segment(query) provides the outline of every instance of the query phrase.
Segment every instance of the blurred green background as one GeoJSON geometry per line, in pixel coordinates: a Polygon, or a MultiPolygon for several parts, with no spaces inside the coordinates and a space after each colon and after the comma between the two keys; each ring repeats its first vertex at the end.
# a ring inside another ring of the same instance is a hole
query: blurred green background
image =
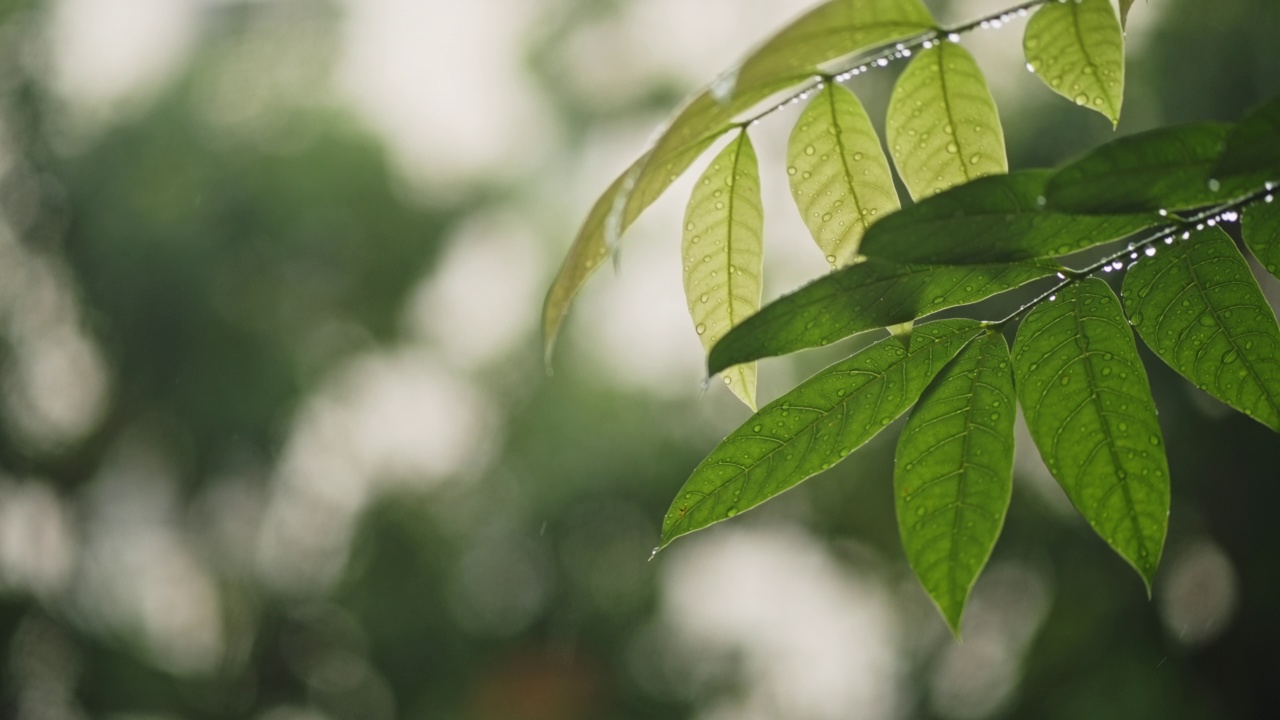
{"type": "MultiPolygon", "coordinates": [[[[543,371],[536,327],[542,292],[585,210],[680,98],[808,3],[797,0],[5,0],[0,3],[0,642],[0,718],[159,718],[581,720],[595,719],[1280,718],[1280,522],[1280,439],[1149,362],[1173,468],[1173,514],[1164,562],[1150,602],[1136,576],[1076,517],[1022,433],[1009,523],[967,612],[964,644],[954,642],[906,567],[894,528],[890,484],[894,428],[836,468],[759,510],[682,541],[648,563],[665,506],[693,465],[746,414],[721,387],[700,391],[700,351],[681,298],[677,236],[687,179],[630,232],[617,272],[605,269],[578,301],[550,376],[543,371]]],[[[1199,119],[1233,120],[1280,89],[1280,2],[1159,0],[1135,4],[1129,28],[1129,75],[1122,133],[1199,119]]],[[[1022,68],[1019,23],[967,36],[1001,106],[1013,167],[1056,164],[1113,136],[1104,118],[1061,101],[1022,68]]],[[[768,221],[770,297],[820,273],[825,263],[805,235],[780,173],[790,110],[757,127],[768,221]]],[[[771,397],[842,350],[765,363],[762,396],[771,397]]],[[[898,67],[853,82],[878,117],[898,67]]],[[[944,22],[973,18],[1005,3],[928,1],[944,22]]],[[[1260,277],[1275,302],[1280,284],[1260,277]]]]}

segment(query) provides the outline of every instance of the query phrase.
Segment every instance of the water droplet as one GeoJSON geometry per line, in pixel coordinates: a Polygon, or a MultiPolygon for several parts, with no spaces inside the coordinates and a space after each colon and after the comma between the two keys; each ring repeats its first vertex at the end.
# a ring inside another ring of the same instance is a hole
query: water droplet
{"type": "Polygon", "coordinates": [[[980,155],[976,154],[970,157],[969,161],[971,165],[977,165],[980,160],[980,155]]]}
{"type": "Polygon", "coordinates": [[[811,156],[815,154],[817,149],[812,145],[807,145],[803,151],[805,155],[811,156]]]}
{"type": "Polygon", "coordinates": [[[703,323],[698,323],[695,329],[698,335],[703,335],[706,331],[706,325],[703,323]]]}

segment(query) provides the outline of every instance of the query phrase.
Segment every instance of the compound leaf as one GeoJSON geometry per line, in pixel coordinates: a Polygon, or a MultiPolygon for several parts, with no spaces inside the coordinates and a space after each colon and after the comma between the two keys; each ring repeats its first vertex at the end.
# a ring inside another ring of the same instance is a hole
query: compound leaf
{"type": "Polygon", "coordinates": [[[1109,0],[1075,0],[1071,2],[1048,2],[1036,12],[1025,28],[1023,47],[1029,66],[1052,91],[1080,105],[1098,111],[1111,120],[1114,126],[1119,120],[1123,98],[1124,80],[1124,35],[1109,0]]]}
{"type": "Polygon", "coordinates": [[[1050,262],[1032,262],[960,266],[934,265],[907,265],[870,259],[824,276],[797,291],[771,303],[726,334],[711,352],[707,363],[711,374],[736,364],[830,344],[858,332],[905,323],[944,308],[971,303],[1060,271],[1062,267],[1050,262]]]}
{"type": "Polygon", "coordinates": [[[1162,435],[1148,381],[1119,300],[1103,280],[1092,278],[1062,288],[1055,300],[1038,305],[1022,322],[1013,350],[1013,364],[1018,394],[1033,439],[1049,469],[1078,510],[1100,536],[1140,574],[1149,589],[1160,558],[1167,527],[1170,496],[1168,470],[1162,435]]]}
{"type": "Polygon", "coordinates": [[[1246,175],[1220,179],[1213,177],[1213,170],[1231,126],[1218,123],[1197,123],[1158,129],[1121,138],[1096,149],[1063,168],[1050,179],[1046,195],[1049,207],[1060,211],[1086,213],[1132,213],[1183,210],[1231,201],[1249,193],[1262,184],[1256,176],[1246,175]]]}
{"type": "Polygon", "coordinates": [[[909,563],[957,636],[965,602],[1001,531],[1012,490],[1015,415],[1014,384],[1008,347],[1002,335],[994,332],[972,342],[935,377],[908,420],[897,447],[894,481],[896,510],[901,537],[909,563]]]}
{"type": "Polygon", "coordinates": [[[697,467],[678,494],[663,522],[661,545],[665,546],[677,537],[728,518],[768,500],[834,464],[870,439],[913,404],[934,377],[983,327],[974,320],[954,319],[920,325],[913,331],[909,350],[887,338],[820,372],[765,407],[732,433],[697,467]]]}
{"type": "Polygon", "coordinates": [[[1280,280],[1280,202],[1254,202],[1242,211],[1241,231],[1245,244],[1266,270],[1280,280]]]}
{"type": "MultiPolygon", "coordinates": [[[[732,327],[759,309],[762,289],[762,234],[763,220],[757,158],[747,133],[742,131],[712,162],[695,186],[686,211],[683,240],[684,286],[690,314],[704,346],[708,351],[732,327]]],[[[755,409],[756,367],[753,362],[729,368],[723,375],[728,388],[751,408],[755,409]]]]}
{"type": "Polygon", "coordinates": [[[1127,272],[1122,288],[1129,319],[1145,342],[1164,362],[1205,391],[1269,427],[1280,432],[1280,328],[1248,266],[1232,240],[1219,228],[1211,228],[1191,239],[1161,249],[1154,257],[1141,260],[1127,272]]]}
{"type": "Polygon", "coordinates": [[[734,119],[780,92],[809,80],[827,63],[879,45],[931,32],[936,24],[920,0],[830,0],[803,15],[765,43],[738,66],[687,102],[656,140],[652,148],[631,165],[593,205],[547,295],[543,312],[543,332],[546,355],[550,357],[558,331],[576,294],[603,261],[609,257],[625,230],[715,141],[736,127],[734,119]]]}
{"type": "Polygon", "coordinates": [[[1126,215],[1075,215],[1044,208],[1046,186],[1053,171],[1029,170],[982,178],[931,197],[898,212],[873,225],[864,239],[861,251],[866,256],[910,263],[976,264],[1010,262],[1057,257],[1102,244],[1167,221],[1154,212],[1126,215]]]}
{"type": "Polygon", "coordinates": [[[862,237],[871,223],[897,210],[900,205],[887,160],[867,113],[853,93],[836,83],[828,83],[815,96],[797,122],[789,140],[787,169],[792,193],[805,223],[829,263],[835,267],[847,265],[855,258],[862,237]]]}
{"type": "Polygon", "coordinates": [[[968,52],[956,43],[941,42],[915,56],[894,85],[887,113],[886,134],[895,165],[913,199],[919,200],[949,188],[983,176],[1004,173],[1008,168],[1002,128],[996,107],[981,70],[968,52]]]}

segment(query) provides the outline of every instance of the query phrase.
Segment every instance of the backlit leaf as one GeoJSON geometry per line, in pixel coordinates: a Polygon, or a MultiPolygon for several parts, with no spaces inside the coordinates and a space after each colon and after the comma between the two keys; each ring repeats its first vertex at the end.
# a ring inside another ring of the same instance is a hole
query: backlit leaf
{"type": "Polygon", "coordinates": [[[1218,177],[1261,174],[1267,180],[1280,182],[1280,96],[1267,102],[1250,112],[1227,136],[1224,149],[1214,174],[1218,177]]]}
{"type": "MultiPolygon", "coordinates": [[[[759,309],[762,289],[762,231],[763,221],[757,158],[747,133],[743,132],[718,155],[695,185],[686,213],[683,239],[684,285],[690,313],[704,347],[708,350],[732,327],[759,309]]],[[[729,389],[751,408],[755,409],[756,367],[753,362],[729,368],[723,375],[729,389]]]]}
{"type": "Polygon", "coordinates": [[[1249,193],[1262,183],[1255,177],[1247,175],[1218,179],[1212,175],[1230,126],[1217,123],[1197,123],[1154,130],[1121,138],[1100,147],[1062,169],[1050,179],[1046,195],[1049,207],[1066,212],[1093,213],[1133,213],[1166,210],[1183,210],[1231,201],[1249,193]]]}
{"type": "Polygon", "coordinates": [[[805,223],[830,264],[837,266],[847,265],[855,258],[862,237],[871,223],[897,210],[900,206],[887,159],[866,111],[853,93],[838,84],[829,83],[815,96],[797,122],[789,140],[787,169],[792,193],[805,223]]]}
{"type": "Polygon", "coordinates": [[[576,294],[590,276],[611,253],[625,230],[713,143],[736,126],[735,119],[778,93],[810,80],[825,64],[873,47],[931,32],[935,24],[927,9],[917,0],[829,0],[806,13],[765,43],[737,67],[688,101],[659,137],[655,144],[617,179],[594,204],[547,295],[543,313],[543,332],[546,355],[550,357],[558,331],[576,294]]]}
{"type": "Polygon", "coordinates": [[[1143,259],[1127,272],[1122,291],[1130,320],[1146,344],[1169,365],[1200,388],[1273,429],[1280,430],[1280,328],[1248,266],[1232,240],[1219,228],[1212,228],[1185,241],[1161,248],[1154,257],[1143,259]]]}
{"type": "Polygon", "coordinates": [[[1065,287],[1053,301],[1043,303],[1030,312],[1019,329],[1013,353],[1017,391],[1032,436],[1047,466],[1078,510],[1101,537],[1138,571],[1149,588],[1160,558],[1167,527],[1170,494],[1163,440],[1145,370],[1140,361],[1133,336],[1116,296],[1102,279],[1091,278],[1065,287]]]}
{"type": "Polygon", "coordinates": [[[834,464],[873,437],[914,403],[932,379],[982,328],[973,320],[953,319],[920,325],[913,333],[909,350],[888,338],[820,372],[765,407],[727,437],[691,474],[664,519],[661,541],[663,547],[677,537],[734,516],[777,495],[834,464]]]}
{"type": "Polygon", "coordinates": [[[940,42],[931,48],[918,52],[895,83],[887,113],[886,134],[895,165],[912,197],[919,200],[951,187],[983,176],[1004,173],[1008,169],[1002,128],[995,104],[981,71],[969,53],[959,45],[951,42],[940,42]]]}
{"type": "Polygon", "coordinates": [[[896,510],[903,545],[910,565],[952,629],[958,636],[964,604],[1000,533],[1011,497],[1014,454],[1014,423],[1016,412],[1009,348],[1000,333],[991,333],[970,343],[931,383],[907,423],[897,447],[894,481],[896,510]]]}
{"type": "Polygon", "coordinates": [[[1060,271],[1061,267],[1049,261],[965,266],[907,265],[870,259],[829,274],[769,304],[728,333],[711,351],[708,363],[711,374],[734,364],[826,345],[862,331],[900,324],[942,309],[974,302],[1060,271]]]}
{"type": "Polygon", "coordinates": [[[861,252],[870,257],[913,263],[980,264],[1058,257],[1124,237],[1168,221],[1154,212],[1128,215],[1074,215],[1044,208],[1044,193],[1052,170],[1030,170],[983,178],[953,188],[896,213],[875,224],[864,239],[861,252]]]}
{"type": "Polygon", "coordinates": [[[1280,202],[1271,202],[1256,202],[1242,210],[1241,230],[1245,244],[1267,271],[1280,279],[1280,202]]]}
{"type": "Polygon", "coordinates": [[[1075,0],[1071,2],[1050,2],[1040,7],[1026,26],[1023,44],[1024,52],[1030,68],[1056,93],[1080,105],[1100,112],[1115,124],[1119,121],[1123,98],[1124,80],[1124,35],[1109,0],[1075,0]]]}

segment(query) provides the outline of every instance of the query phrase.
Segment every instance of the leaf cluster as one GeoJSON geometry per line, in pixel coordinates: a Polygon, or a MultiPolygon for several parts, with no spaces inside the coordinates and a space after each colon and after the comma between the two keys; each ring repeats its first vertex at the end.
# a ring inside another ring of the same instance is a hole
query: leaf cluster
{"type": "Polygon", "coordinates": [[[548,349],[576,289],[611,251],[628,224],[698,157],[726,135],[731,138],[695,184],[684,227],[685,290],[695,329],[708,352],[708,369],[754,410],[756,360],[829,344],[858,333],[887,327],[891,335],[814,375],[761,408],[696,467],[664,517],[661,545],[757,506],[843,459],[913,407],[898,443],[893,481],[897,517],[907,559],[948,623],[958,632],[966,598],[998,539],[1011,498],[1015,418],[1019,406],[1045,464],[1090,527],[1151,586],[1167,532],[1171,482],[1161,429],[1133,330],[1161,361],[1205,391],[1270,428],[1280,431],[1280,328],[1238,246],[1221,226],[1239,220],[1244,242],[1268,272],[1280,268],[1280,209],[1271,191],[1280,174],[1280,100],[1268,102],[1237,124],[1205,123],[1157,129],[1112,141],[1061,168],[1009,171],[999,113],[979,66],[958,42],[963,32],[1030,14],[1022,41],[1029,66],[1052,91],[1118,122],[1125,87],[1122,21],[1108,0],[1035,1],[957,28],[939,28],[919,0],[829,0],[794,22],[687,104],[652,148],[613,184],[593,209],[550,292],[544,317],[548,349]],[[797,209],[833,272],[761,308],[763,222],[757,161],[747,128],[775,109],[782,90],[790,101],[809,100],[788,141],[786,172],[797,209]],[[906,62],[886,109],[884,146],[859,99],[841,82],[896,61],[906,62]],[[965,305],[1047,279],[1048,284],[1007,317],[988,320],[956,318],[914,324],[939,310],[965,305]],[[913,202],[905,209],[894,185],[894,169],[913,202]],[[1124,271],[1119,295],[1101,276],[1124,271]],[[1098,259],[1079,268],[1067,264],[1084,252],[1098,259]]]}

